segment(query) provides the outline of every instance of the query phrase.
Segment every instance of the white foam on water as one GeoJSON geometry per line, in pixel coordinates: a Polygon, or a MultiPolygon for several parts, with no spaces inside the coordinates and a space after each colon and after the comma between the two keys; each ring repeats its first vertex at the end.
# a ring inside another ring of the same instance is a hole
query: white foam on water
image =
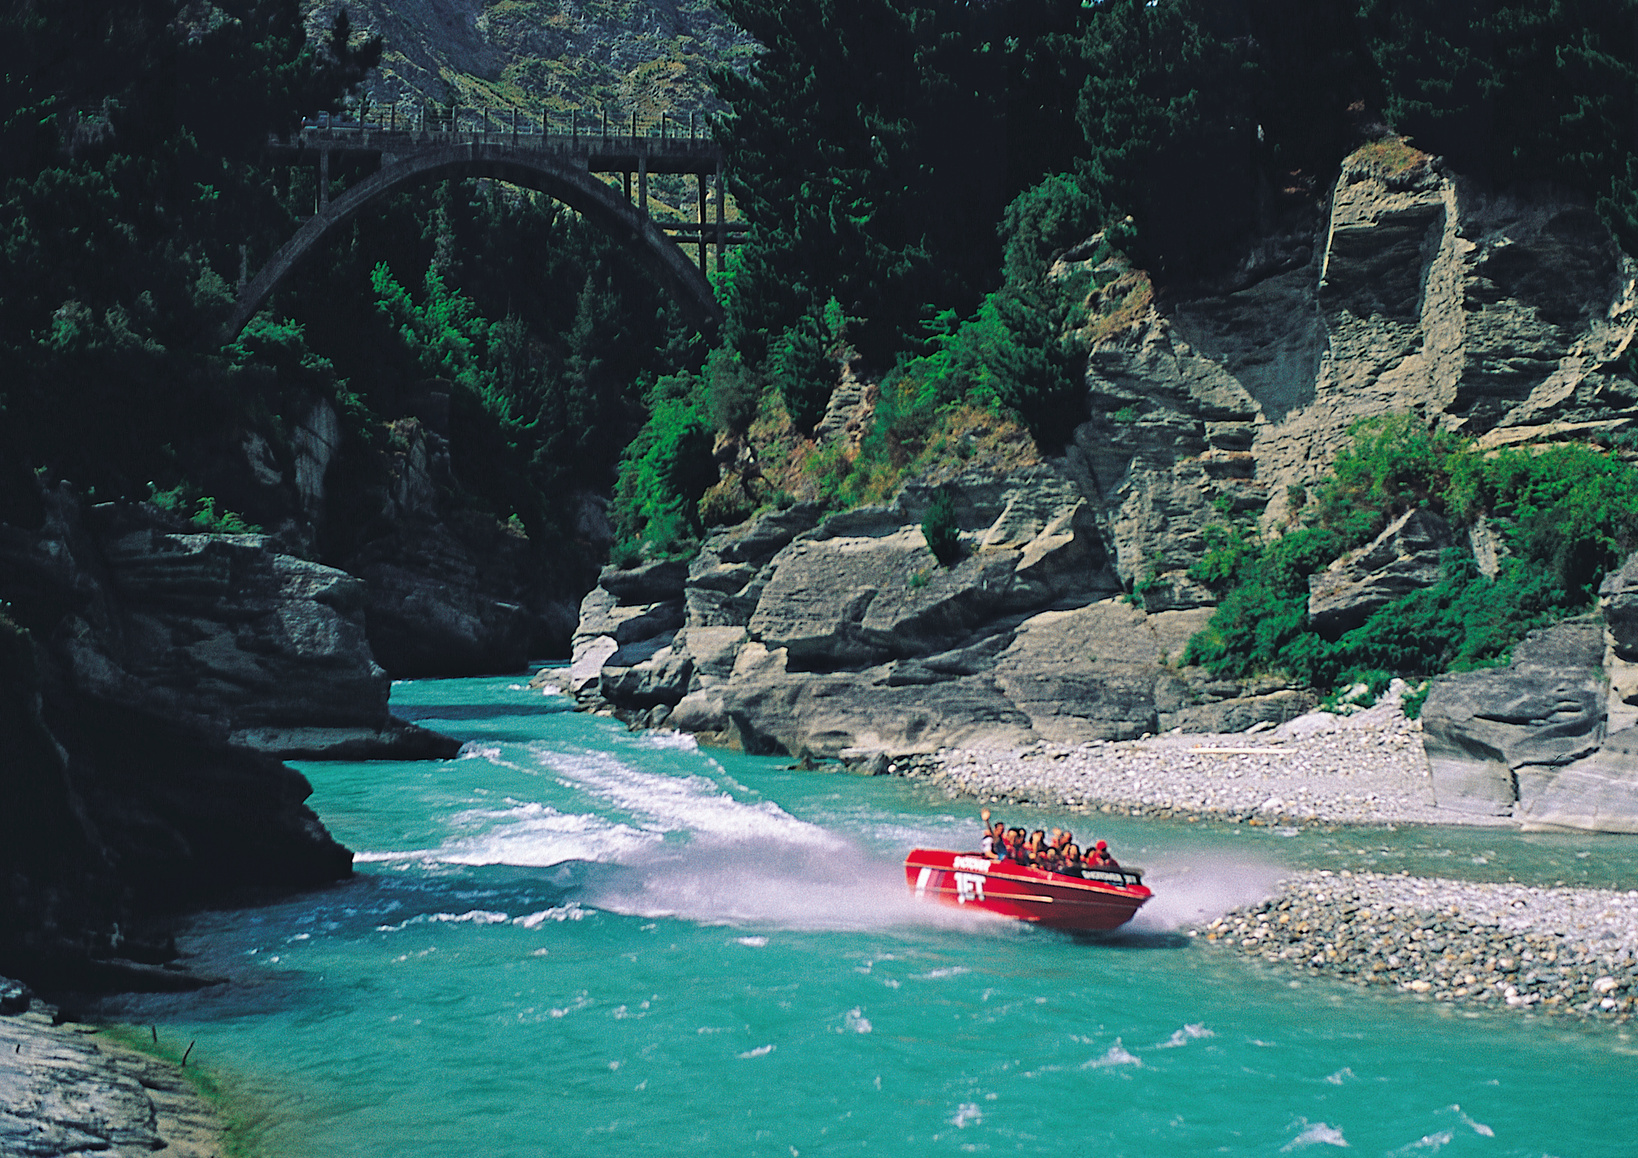
{"type": "Polygon", "coordinates": [[[970,972],[970,968],[963,966],[937,968],[918,974],[910,974],[911,979],[922,980],[940,980],[964,975],[970,972]]]}
{"type": "Polygon", "coordinates": [[[1448,1107],[1449,1111],[1457,1114],[1460,1121],[1471,1129],[1477,1134],[1487,1137],[1495,1137],[1495,1132],[1490,1126],[1475,1121],[1464,1112],[1458,1104],[1454,1104],[1448,1107]]]}
{"type": "Polygon", "coordinates": [[[554,1007],[549,1010],[549,1016],[554,1019],[561,1019],[572,1013],[591,1006],[593,1002],[585,991],[581,991],[566,1007],[554,1007]]]}
{"type": "Polygon", "coordinates": [[[638,741],[645,747],[687,751],[698,751],[698,742],[693,734],[672,730],[656,730],[643,733],[638,741]]]}
{"type": "Polygon", "coordinates": [[[1215,1032],[1205,1027],[1203,1023],[1186,1023],[1183,1027],[1173,1033],[1167,1041],[1157,1044],[1152,1048],[1176,1048],[1186,1045],[1191,1041],[1214,1037],[1215,1032]]]}
{"type": "MultiPolygon", "coordinates": [[[[575,836],[584,845],[591,843],[590,828],[603,825],[595,834],[602,848],[566,854],[577,858],[619,862],[629,872],[594,876],[580,898],[594,907],[627,915],[679,918],[703,923],[834,930],[934,924],[973,928],[973,914],[914,900],[905,884],[902,862],[870,855],[859,845],[818,825],[797,818],[769,801],[742,801],[712,778],[643,772],[604,752],[535,750],[535,756],[567,785],[601,799],[630,818],[623,826],[595,817],[578,818],[586,831],[575,836]]],[[[543,815],[540,825],[564,823],[543,815]]],[[[482,839],[493,845],[499,839],[491,833],[482,839]]]]}
{"type": "Polygon", "coordinates": [[[505,923],[512,919],[506,912],[473,910],[461,914],[441,913],[431,914],[427,919],[433,922],[452,923],[471,923],[477,925],[505,923]]]}
{"type": "Polygon", "coordinates": [[[764,936],[746,936],[735,939],[737,943],[748,947],[757,948],[765,947],[769,943],[769,939],[764,936]]]}
{"type": "Polygon", "coordinates": [[[469,835],[456,837],[437,849],[395,854],[365,854],[370,858],[414,858],[467,866],[501,864],[543,868],[566,860],[619,861],[662,839],[663,835],[591,814],[566,813],[539,802],[523,802],[504,809],[467,811],[450,818],[459,826],[475,830],[469,835]]]}
{"type": "Polygon", "coordinates": [[[1306,1119],[1299,1118],[1293,1125],[1302,1127],[1299,1134],[1281,1147],[1281,1152],[1288,1152],[1297,1149],[1320,1144],[1346,1148],[1350,1146],[1340,1128],[1333,1127],[1324,1122],[1308,1123],[1306,1119]]]}
{"type": "Polygon", "coordinates": [[[470,743],[463,746],[458,753],[457,759],[463,760],[472,759],[482,759],[494,762],[500,761],[501,751],[500,746],[486,746],[470,743]]]}
{"type": "Polygon", "coordinates": [[[964,1129],[970,1124],[977,1125],[982,1123],[983,1115],[979,1106],[975,1103],[961,1103],[949,1122],[959,1129],[964,1129]]]}
{"type": "Polygon", "coordinates": [[[1350,1067],[1344,1067],[1325,1077],[1324,1081],[1330,1084],[1339,1086],[1344,1084],[1345,1081],[1352,1080],[1356,1077],[1350,1067]]]}
{"type": "Polygon", "coordinates": [[[768,1055],[776,1049],[776,1045],[772,1044],[768,1044],[741,1053],[736,1056],[740,1059],[747,1059],[760,1057],[768,1055]]]}
{"type": "Polygon", "coordinates": [[[1143,1066],[1142,1060],[1123,1047],[1121,1039],[1117,1038],[1114,1044],[1102,1055],[1085,1062],[1080,1068],[1087,1069],[1107,1068],[1117,1066],[1143,1066]]]}
{"type": "Polygon", "coordinates": [[[1454,1139],[1454,1132],[1450,1130],[1444,1130],[1433,1134],[1425,1135],[1417,1140],[1390,1152],[1391,1155],[1412,1155],[1420,1152],[1435,1153],[1454,1139]]]}
{"type": "Polygon", "coordinates": [[[566,753],[537,749],[534,756],[571,786],[589,793],[646,822],[643,827],[660,832],[683,832],[722,839],[777,839],[785,843],[841,850],[848,842],[819,826],[800,820],[770,802],[742,803],[707,777],[670,775],[639,770],[606,753],[581,750],[566,753]]]}
{"type": "Polygon", "coordinates": [[[478,926],[503,923],[511,921],[510,915],[503,912],[480,910],[473,910],[458,914],[443,912],[417,915],[395,925],[380,925],[376,927],[379,932],[394,932],[401,931],[411,926],[427,923],[473,924],[478,926]]]}
{"type": "Polygon", "coordinates": [[[582,920],[588,912],[576,903],[570,902],[564,905],[557,906],[515,918],[512,923],[517,926],[527,929],[536,929],[549,920],[557,922],[576,921],[582,920]]]}
{"type": "Polygon", "coordinates": [[[1207,922],[1233,909],[1260,902],[1270,894],[1274,884],[1289,871],[1268,862],[1210,856],[1154,864],[1145,874],[1144,882],[1155,895],[1139,912],[1127,928],[1139,931],[1168,931],[1184,925],[1207,922]]]}
{"type": "Polygon", "coordinates": [[[862,1034],[868,1034],[873,1031],[873,1027],[869,1019],[863,1014],[862,1007],[856,1006],[844,1015],[844,1027],[846,1031],[862,1034]]]}

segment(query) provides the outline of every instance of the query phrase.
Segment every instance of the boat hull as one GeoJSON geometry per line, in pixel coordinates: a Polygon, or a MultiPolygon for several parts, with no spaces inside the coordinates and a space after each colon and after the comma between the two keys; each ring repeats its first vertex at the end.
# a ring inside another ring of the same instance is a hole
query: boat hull
{"type": "Polygon", "coordinates": [[[1112,930],[1128,922],[1152,895],[1133,873],[1109,872],[1104,880],[1078,878],[1020,865],[1010,861],[993,862],[976,853],[961,853],[945,850],[915,849],[905,860],[906,884],[918,900],[992,913],[1057,929],[1088,931],[1112,930]]]}

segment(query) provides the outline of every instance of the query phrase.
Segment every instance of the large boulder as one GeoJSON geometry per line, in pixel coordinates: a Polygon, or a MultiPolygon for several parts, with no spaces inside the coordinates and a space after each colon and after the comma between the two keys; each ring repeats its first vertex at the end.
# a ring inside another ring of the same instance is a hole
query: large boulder
{"type": "Polygon", "coordinates": [[[971,556],[950,569],[942,568],[927,546],[919,526],[903,527],[896,517],[884,515],[880,524],[856,528],[868,532],[799,542],[782,551],[748,625],[749,633],[770,647],[786,649],[793,663],[814,667],[872,664],[890,658],[927,653],[962,637],[993,611],[1019,560],[1015,551],[992,551],[971,556]]]}
{"type": "Polygon", "coordinates": [[[1021,623],[1012,644],[995,660],[994,677],[997,688],[1026,715],[1034,732],[1043,739],[1063,743],[1136,738],[1159,730],[1156,688],[1170,659],[1181,653],[1191,634],[1203,627],[1211,612],[1203,609],[1149,614],[1121,600],[1107,600],[1072,610],[1044,612],[1021,623]]]}
{"type": "Polygon", "coordinates": [[[1312,628],[1326,638],[1333,639],[1364,623],[1372,613],[1414,591],[1436,584],[1441,576],[1441,552],[1452,543],[1449,524],[1435,512],[1421,506],[1397,518],[1369,544],[1344,556],[1310,578],[1309,617],[1312,628]]]}
{"type": "Polygon", "coordinates": [[[392,717],[387,705],[391,681],[374,660],[365,633],[366,584],[339,570],[278,553],[264,536],[196,534],[181,530],[147,507],[109,504],[82,514],[74,500],[60,493],[45,527],[32,537],[9,528],[0,533],[0,580],[25,599],[47,583],[79,594],[79,604],[57,620],[51,642],[78,694],[146,716],[167,720],[239,747],[281,757],[406,758],[453,755],[458,743],[392,717]]]}
{"type": "Polygon", "coordinates": [[[1521,800],[1518,816],[1525,830],[1575,830],[1638,834],[1638,729],[1630,728],[1608,735],[1598,750],[1565,766],[1546,780],[1529,799],[1521,800]]]}
{"type": "Polygon", "coordinates": [[[1500,816],[1512,816],[1520,804],[1527,810],[1562,768],[1596,751],[1603,741],[1605,721],[1605,685],[1601,665],[1604,649],[1603,622],[1588,616],[1536,632],[1519,644],[1509,667],[1442,676],[1435,680],[1422,711],[1425,747],[1436,804],[1452,810],[1500,816]]]}

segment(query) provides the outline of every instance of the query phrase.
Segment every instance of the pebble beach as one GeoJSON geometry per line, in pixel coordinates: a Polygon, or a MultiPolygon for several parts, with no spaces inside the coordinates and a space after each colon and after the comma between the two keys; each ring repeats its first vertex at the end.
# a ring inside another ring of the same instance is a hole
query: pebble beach
{"type": "MultiPolygon", "coordinates": [[[[1418,1000],[1626,1022],[1638,1011],[1638,891],[1475,882],[1372,872],[1309,870],[1289,872],[1265,900],[1186,931],[1217,950],[1243,954],[1271,965],[1354,984],[1390,988],[1418,1000]]],[[[1020,751],[951,750],[891,767],[890,772],[926,780],[949,795],[1083,812],[1257,825],[1481,825],[1506,831],[1511,820],[1437,809],[1429,789],[1419,721],[1405,718],[1395,697],[1349,715],[1313,713],[1274,727],[1232,735],[1173,734],[1076,746],[1041,745],[1020,751]]]]}
{"type": "Polygon", "coordinates": [[[1315,712],[1268,730],[1234,734],[1169,734],[1132,741],[1096,742],[1076,747],[1043,745],[1021,751],[947,750],[904,772],[929,777],[953,794],[1024,804],[1140,816],[1212,818],[1242,823],[1467,824],[1512,827],[1511,820],[1437,809],[1429,789],[1419,721],[1406,719],[1395,698],[1349,716],[1315,712]]]}

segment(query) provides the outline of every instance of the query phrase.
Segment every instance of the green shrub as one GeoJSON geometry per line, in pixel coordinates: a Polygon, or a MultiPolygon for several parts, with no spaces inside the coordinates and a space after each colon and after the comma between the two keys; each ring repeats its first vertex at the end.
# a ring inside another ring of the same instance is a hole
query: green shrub
{"type": "Polygon", "coordinates": [[[742,434],[747,429],[757,413],[762,392],[762,384],[738,355],[725,348],[717,348],[707,358],[704,373],[708,388],[710,413],[717,430],[742,434]]]}
{"type": "Polygon", "coordinates": [[[1330,475],[1318,492],[1317,521],[1339,533],[1351,545],[1362,544],[1381,531],[1393,517],[1423,505],[1443,513],[1451,490],[1451,472],[1458,457],[1468,453],[1468,440],[1449,432],[1432,431],[1414,414],[1400,414],[1356,421],[1348,430],[1353,442],[1336,457],[1330,475]]]}
{"type": "Polygon", "coordinates": [[[771,346],[768,361],[769,377],[780,393],[793,424],[803,433],[811,433],[822,418],[839,377],[841,362],[848,353],[845,337],[847,322],[835,300],[831,299],[826,308],[817,314],[807,314],[786,330],[771,346]]]}
{"type": "Polygon", "coordinates": [[[1208,530],[1206,554],[1190,573],[1225,592],[1211,622],[1189,643],[1184,659],[1230,677],[1278,670],[1322,689],[1352,683],[1362,671],[1422,677],[1501,662],[1524,633],[1590,605],[1603,576],[1638,545],[1638,469],[1596,446],[1568,445],[1481,452],[1467,439],[1429,430],[1409,415],[1356,423],[1353,443],[1339,455],[1332,476],[1318,490],[1306,524],[1264,544],[1228,530],[1208,530]],[[1379,609],[1359,626],[1331,641],[1310,631],[1307,621],[1308,576],[1378,531],[1391,517],[1418,505],[1446,512],[1459,525],[1483,515],[1498,529],[1506,549],[1495,577],[1483,576],[1467,549],[1452,548],[1443,553],[1441,580],[1379,609]]]}
{"type": "Polygon", "coordinates": [[[958,561],[961,552],[959,529],[954,501],[948,490],[941,488],[933,496],[924,515],[921,527],[927,545],[942,566],[949,567],[958,561]]]}
{"type": "Polygon", "coordinates": [[[148,501],[161,510],[173,513],[185,519],[197,531],[216,534],[234,534],[261,533],[262,528],[248,522],[235,512],[225,509],[218,511],[216,499],[203,493],[190,483],[184,482],[167,490],[159,490],[155,484],[150,483],[148,501]]]}
{"type": "Polygon", "coordinates": [[[655,558],[689,554],[695,547],[703,527],[698,504],[708,488],[719,480],[713,453],[714,430],[704,416],[706,399],[699,380],[687,374],[660,378],[649,393],[649,419],[623,455],[611,511],[618,542],[639,544],[644,555],[655,558]]]}

